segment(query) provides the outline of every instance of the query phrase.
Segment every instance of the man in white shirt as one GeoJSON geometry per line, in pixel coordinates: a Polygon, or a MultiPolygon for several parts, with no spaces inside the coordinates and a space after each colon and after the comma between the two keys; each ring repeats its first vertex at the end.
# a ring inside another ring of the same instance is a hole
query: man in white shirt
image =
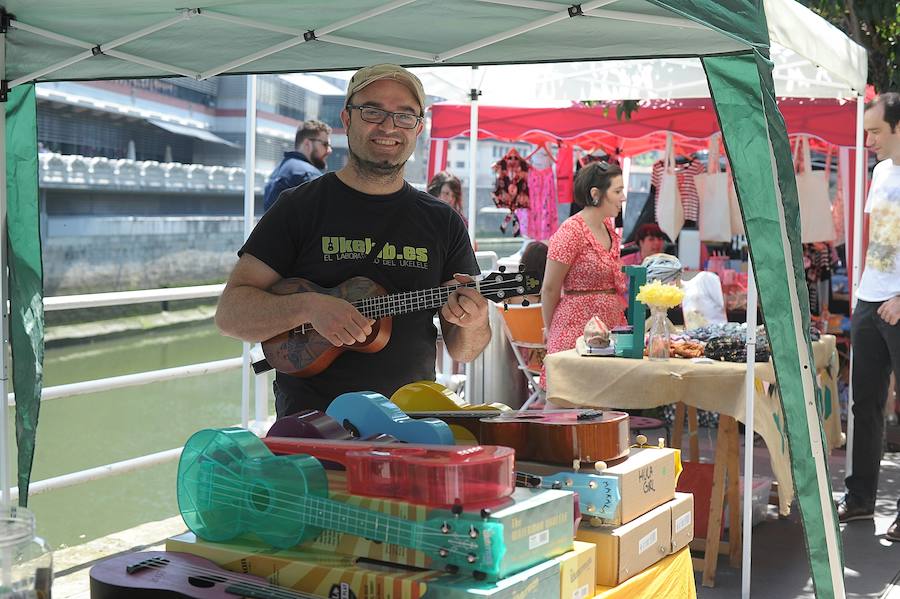
{"type": "MultiPolygon", "coordinates": [[[[840,522],[873,518],[883,442],[884,424],[883,414],[891,371],[900,381],[900,122],[900,93],[883,93],[867,106],[864,118],[867,148],[875,152],[880,162],[875,167],[865,209],[869,216],[869,240],[864,269],[857,292],[857,302],[852,315],[851,342],[854,354],[852,376],[854,428],[852,474],[845,480],[847,492],[837,507],[840,522]]],[[[900,514],[884,536],[891,541],[900,541],[900,514]]]]}

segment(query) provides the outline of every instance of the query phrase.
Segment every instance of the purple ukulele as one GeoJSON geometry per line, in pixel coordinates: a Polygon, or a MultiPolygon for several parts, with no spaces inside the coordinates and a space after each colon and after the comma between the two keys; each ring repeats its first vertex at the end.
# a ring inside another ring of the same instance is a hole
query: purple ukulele
{"type": "Polygon", "coordinates": [[[232,599],[246,597],[257,599],[321,599],[318,595],[295,591],[274,585],[259,577],[225,570],[208,560],[184,553],[159,551],[123,554],[102,560],[90,569],[90,599],[149,599],[172,598],[199,599],[232,599]]]}

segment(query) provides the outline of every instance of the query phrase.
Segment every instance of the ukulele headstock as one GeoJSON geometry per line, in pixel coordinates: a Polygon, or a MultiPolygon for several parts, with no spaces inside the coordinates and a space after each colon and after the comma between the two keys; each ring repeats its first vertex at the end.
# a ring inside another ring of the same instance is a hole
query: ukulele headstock
{"type": "Polygon", "coordinates": [[[535,272],[525,271],[508,272],[505,267],[499,266],[497,272],[489,273],[482,278],[478,287],[481,294],[485,297],[495,302],[505,302],[510,298],[540,294],[542,283],[541,275],[535,272]]]}
{"type": "Polygon", "coordinates": [[[496,522],[490,522],[487,518],[489,511],[483,509],[481,515],[469,514],[455,508],[452,512],[443,512],[438,516],[429,519],[423,523],[425,543],[433,547],[429,551],[436,567],[452,573],[459,572],[471,573],[477,578],[489,577],[495,581],[499,573],[501,561],[505,551],[503,536],[503,524],[496,522]]]}

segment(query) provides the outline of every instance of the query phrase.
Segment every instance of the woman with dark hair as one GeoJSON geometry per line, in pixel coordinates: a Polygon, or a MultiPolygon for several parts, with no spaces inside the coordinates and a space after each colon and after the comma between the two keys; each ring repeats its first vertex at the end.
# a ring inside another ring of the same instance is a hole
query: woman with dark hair
{"type": "Polygon", "coordinates": [[[581,169],[574,179],[574,201],[583,207],[581,211],[566,220],[549,240],[549,249],[541,295],[547,352],[552,353],[572,349],[590,317],[597,316],[610,328],[625,324],[623,296],[626,290],[626,279],[619,260],[620,238],[614,227],[614,218],[620,213],[625,194],[621,168],[604,162],[593,162],[581,169]]]}
{"type": "Polygon", "coordinates": [[[433,176],[427,187],[428,193],[450,205],[466,221],[463,211],[461,182],[459,178],[447,171],[440,171],[433,176]]]}

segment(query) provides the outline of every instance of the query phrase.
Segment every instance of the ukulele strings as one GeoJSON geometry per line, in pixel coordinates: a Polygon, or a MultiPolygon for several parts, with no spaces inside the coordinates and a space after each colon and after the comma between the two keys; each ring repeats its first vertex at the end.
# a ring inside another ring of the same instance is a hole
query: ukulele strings
{"type": "MultiPolygon", "coordinates": [[[[295,493],[269,488],[264,489],[265,492],[245,491],[242,487],[233,485],[234,479],[230,476],[216,473],[214,477],[226,480],[228,484],[212,482],[208,485],[218,491],[221,498],[241,501],[246,499],[248,503],[273,506],[284,514],[268,510],[267,517],[276,517],[296,523],[296,517],[310,516],[322,519],[322,525],[310,524],[316,528],[325,528],[335,520],[342,518],[368,531],[377,533],[378,520],[387,524],[383,533],[386,539],[391,530],[389,524],[394,521],[398,539],[395,544],[410,546],[400,538],[400,531],[418,528],[422,531],[417,535],[422,541],[420,547],[426,551],[439,551],[444,548],[448,555],[469,556],[471,553],[444,546],[455,547],[461,545],[460,540],[466,540],[473,549],[477,549],[477,543],[470,539],[467,531],[446,533],[428,531],[423,524],[410,523],[396,517],[346,504],[336,500],[317,497],[309,494],[295,493]],[[352,512],[369,512],[362,514],[377,520],[374,529],[366,520],[352,512]],[[454,543],[436,543],[427,539],[436,538],[454,543]],[[317,509],[332,513],[316,515],[310,513],[317,509]],[[323,521],[328,516],[332,516],[332,521],[323,521]],[[306,510],[296,504],[305,504],[306,510]]],[[[458,522],[471,522],[447,518],[447,523],[458,522]]],[[[198,479],[191,479],[187,481],[200,485],[198,479]]]]}
{"type": "Polygon", "coordinates": [[[161,555],[155,558],[148,558],[145,563],[141,562],[136,573],[144,569],[164,570],[170,572],[187,576],[202,577],[208,577],[215,582],[222,581],[240,586],[240,587],[257,591],[263,591],[274,597],[288,599],[324,599],[319,595],[312,594],[293,590],[270,583],[266,583],[243,580],[235,576],[232,572],[219,568],[202,567],[188,564],[184,565],[177,564],[174,559],[161,555]],[[166,563],[161,562],[166,559],[166,563]]]}
{"type": "Polygon", "coordinates": [[[505,280],[497,281],[486,280],[481,282],[463,283],[455,285],[439,287],[425,290],[409,291],[395,294],[366,297],[351,303],[356,309],[376,308],[375,314],[370,315],[376,318],[380,318],[391,313],[393,308],[403,307],[404,303],[413,300],[418,304],[423,298],[426,302],[429,298],[433,300],[439,299],[443,302],[446,298],[440,297],[444,292],[448,296],[453,292],[461,287],[476,288],[483,292],[513,291],[523,286],[519,283],[505,280]],[[438,294],[438,297],[427,297],[423,294],[438,294]]]}

